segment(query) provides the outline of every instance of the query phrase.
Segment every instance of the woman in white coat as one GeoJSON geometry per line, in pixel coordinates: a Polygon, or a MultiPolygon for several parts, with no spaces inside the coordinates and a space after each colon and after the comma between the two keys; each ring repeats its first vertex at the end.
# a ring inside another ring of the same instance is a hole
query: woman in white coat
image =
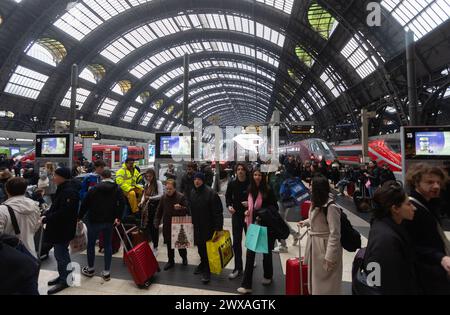
{"type": "Polygon", "coordinates": [[[308,237],[305,255],[305,260],[309,268],[308,275],[308,289],[311,295],[337,295],[341,294],[343,265],[342,258],[343,252],[340,238],[341,234],[340,213],[340,209],[335,205],[334,201],[330,196],[330,188],[328,179],[322,176],[313,177],[311,189],[312,203],[308,219],[300,222],[300,225],[310,227],[308,237]]]}

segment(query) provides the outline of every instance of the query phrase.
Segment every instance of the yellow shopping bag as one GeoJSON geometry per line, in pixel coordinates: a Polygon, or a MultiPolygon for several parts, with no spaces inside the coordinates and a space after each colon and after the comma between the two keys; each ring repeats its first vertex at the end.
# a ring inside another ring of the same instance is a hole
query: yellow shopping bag
{"type": "Polygon", "coordinates": [[[209,262],[210,272],[216,274],[220,274],[225,266],[230,262],[234,255],[233,254],[231,235],[229,231],[223,230],[225,231],[219,232],[220,233],[215,232],[211,240],[206,242],[207,253],[209,262]]]}

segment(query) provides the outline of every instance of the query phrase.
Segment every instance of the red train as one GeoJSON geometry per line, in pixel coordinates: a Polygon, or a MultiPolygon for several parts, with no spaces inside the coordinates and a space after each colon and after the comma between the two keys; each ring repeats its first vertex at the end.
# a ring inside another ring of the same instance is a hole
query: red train
{"type": "MultiPolygon", "coordinates": [[[[393,138],[376,138],[369,140],[369,157],[377,162],[379,166],[387,164],[393,172],[401,172],[402,168],[401,151],[400,140],[393,138]]],[[[360,164],[362,155],[362,148],[361,144],[353,144],[350,143],[346,144],[342,144],[334,145],[333,147],[338,157],[339,162],[346,164],[360,164]]]]}
{"type": "Polygon", "coordinates": [[[310,160],[314,160],[319,161],[325,159],[326,163],[329,165],[335,160],[337,159],[337,155],[333,147],[324,140],[316,138],[307,139],[286,145],[281,146],[279,150],[280,155],[293,154],[291,155],[299,156],[302,161],[310,160]]]}
{"type": "MultiPolygon", "coordinates": [[[[121,147],[114,145],[100,145],[93,145],[92,160],[101,159],[105,160],[107,162],[111,160],[112,152],[114,152],[115,157],[114,159],[116,163],[120,161],[120,151],[121,147]]],[[[136,160],[144,159],[145,152],[143,147],[137,146],[127,146],[128,150],[128,157],[133,158],[136,160]]],[[[23,154],[23,155],[18,157],[20,161],[25,163],[30,162],[32,163],[35,159],[35,149],[31,149],[23,154]]],[[[79,160],[82,156],[82,144],[75,144],[74,149],[74,160],[79,160]]]]}

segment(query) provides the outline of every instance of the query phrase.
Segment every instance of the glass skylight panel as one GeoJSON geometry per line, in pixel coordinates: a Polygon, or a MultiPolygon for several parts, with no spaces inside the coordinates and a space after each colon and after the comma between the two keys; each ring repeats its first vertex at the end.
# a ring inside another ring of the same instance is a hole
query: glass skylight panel
{"type": "Polygon", "coordinates": [[[313,115],[314,112],[313,111],[311,107],[305,100],[306,99],[301,99],[301,103],[304,108],[306,108],[307,111],[309,115],[313,115]]]}
{"type": "Polygon", "coordinates": [[[19,65],[14,72],[5,88],[4,92],[25,97],[33,99],[37,99],[43,87],[48,79],[48,76],[42,74],[19,65]]]}
{"type": "Polygon", "coordinates": [[[312,86],[307,93],[317,105],[319,108],[323,108],[326,104],[326,102],[322,94],[313,86],[312,86]]]}
{"type": "Polygon", "coordinates": [[[105,98],[105,99],[101,105],[99,111],[98,110],[98,115],[108,117],[112,116],[111,115],[118,103],[118,101],[110,98],[105,98]]]}
{"type": "Polygon", "coordinates": [[[132,121],[137,111],[137,108],[133,107],[130,106],[122,119],[123,121],[130,122],[132,121]]]}
{"type": "Polygon", "coordinates": [[[163,118],[165,117],[160,117],[157,122],[155,126],[155,129],[159,129],[163,123],[165,119],[163,118]]]}
{"type": "Polygon", "coordinates": [[[103,20],[107,20],[116,15],[130,8],[130,7],[125,1],[115,0],[84,0],[84,3],[88,6],[92,8],[94,12],[101,16],[103,20]]]}
{"type": "Polygon", "coordinates": [[[294,107],[294,111],[298,117],[300,117],[301,120],[305,120],[305,116],[303,114],[299,109],[298,107],[294,107]]]}
{"type": "Polygon", "coordinates": [[[170,131],[171,130],[173,125],[174,125],[175,122],[174,121],[170,121],[166,126],[166,130],[170,131]]]}
{"type": "MultiPolygon", "coordinates": [[[[78,107],[77,110],[81,110],[84,103],[91,92],[91,91],[81,88],[77,88],[77,94],[76,103],[78,107]]],[[[66,107],[70,108],[71,102],[71,88],[69,88],[63,100],[60,105],[64,107],[66,107]]]]}
{"type": "Polygon", "coordinates": [[[129,41],[137,48],[158,38],[152,30],[148,25],[144,25],[144,26],[138,28],[124,35],[125,38],[129,41]]]}
{"type": "Polygon", "coordinates": [[[43,62],[50,65],[55,67],[57,64],[54,59],[52,55],[48,50],[38,43],[34,43],[29,49],[27,52],[27,55],[43,62]]]}
{"type": "Polygon", "coordinates": [[[339,74],[330,66],[322,73],[320,77],[331,91],[335,97],[337,97],[343,92],[347,89],[346,88],[345,84],[339,74]]]}
{"type": "Polygon", "coordinates": [[[79,73],[79,78],[81,78],[92,83],[96,84],[97,82],[93,73],[92,73],[86,66],[80,74],[79,73]]]}
{"type": "Polygon", "coordinates": [[[112,89],[111,91],[116,93],[120,95],[124,95],[122,90],[119,84],[117,83],[112,89]]]}
{"type": "Polygon", "coordinates": [[[288,14],[291,14],[293,6],[294,0],[255,0],[258,2],[263,3],[269,6],[271,6],[288,14]]]}
{"type": "Polygon", "coordinates": [[[128,41],[123,38],[120,38],[114,42],[101,52],[101,56],[102,55],[110,60],[115,63],[116,63],[129,54],[134,50],[134,48],[128,41]]]}
{"type": "Polygon", "coordinates": [[[183,84],[180,84],[176,86],[171,89],[165,93],[168,97],[172,97],[175,94],[179,92],[183,89],[183,84]]]}
{"type": "Polygon", "coordinates": [[[140,125],[145,126],[147,126],[149,122],[153,116],[153,113],[149,112],[147,112],[143,117],[143,118],[140,123],[140,125]]]}
{"type": "Polygon", "coordinates": [[[405,29],[405,30],[410,29],[415,32],[415,40],[418,40],[437,27],[447,21],[450,16],[450,3],[446,0],[383,0],[381,3],[391,14],[405,29]]]}
{"type": "Polygon", "coordinates": [[[359,39],[358,35],[356,35],[351,39],[350,39],[346,46],[342,49],[341,53],[355,69],[361,78],[364,78],[376,70],[375,65],[378,65],[377,61],[374,58],[370,60],[366,52],[363,48],[368,48],[364,45],[359,45],[358,41],[359,39]]]}
{"type": "Polygon", "coordinates": [[[155,68],[156,66],[149,60],[145,60],[139,64],[134,68],[130,70],[130,73],[136,77],[140,79],[155,68]]]}
{"type": "Polygon", "coordinates": [[[78,40],[82,40],[89,33],[104,22],[99,18],[89,9],[83,3],[79,2],[71,9],[67,12],[59,19],[54,23],[54,25],[71,36],[78,40]]]}

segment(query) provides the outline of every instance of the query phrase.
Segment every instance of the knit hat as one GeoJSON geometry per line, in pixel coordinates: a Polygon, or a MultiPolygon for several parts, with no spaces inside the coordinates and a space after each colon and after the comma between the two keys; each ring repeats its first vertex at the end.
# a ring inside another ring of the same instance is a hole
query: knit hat
{"type": "Polygon", "coordinates": [[[69,168],[65,167],[60,167],[55,170],[55,174],[66,179],[70,179],[71,177],[71,170],[69,168]]]}
{"type": "Polygon", "coordinates": [[[0,180],[6,180],[12,177],[12,173],[7,169],[3,169],[5,170],[0,171],[0,180]]]}
{"type": "Polygon", "coordinates": [[[201,179],[204,183],[205,179],[205,175],[201,172],[197,172],[197,174],[196,172],[193,178],[196,179],[196,178],[201,179]]]}

